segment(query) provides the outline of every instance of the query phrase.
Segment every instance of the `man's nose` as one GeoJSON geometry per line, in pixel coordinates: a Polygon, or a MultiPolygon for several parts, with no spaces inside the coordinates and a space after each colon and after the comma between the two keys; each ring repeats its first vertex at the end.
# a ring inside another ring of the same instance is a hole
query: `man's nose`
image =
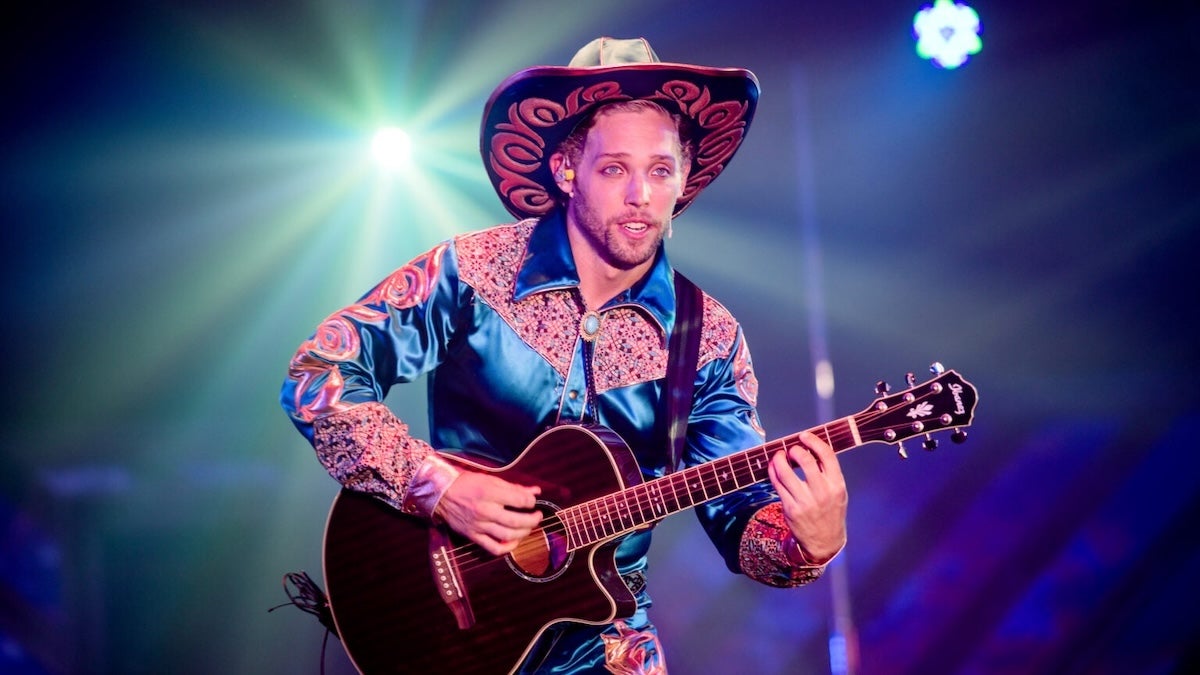
{"type": "Polygon", "coordinates": [[[650,187],[649,182],[642,176],[633,173],[630,179],[627,188],[626,204],[643,206],[649,203],[650,187]]]}

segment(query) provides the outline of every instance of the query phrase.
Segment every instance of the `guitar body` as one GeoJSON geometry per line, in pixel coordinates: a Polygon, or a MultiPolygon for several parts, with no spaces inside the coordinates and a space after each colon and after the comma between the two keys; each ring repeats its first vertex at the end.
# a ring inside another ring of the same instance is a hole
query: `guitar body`
{"type": "Polygon", "coordinates": [[[472,469],[489,472],[514,483],[541,486],[540,507],[544,512],[543,523],[510,555],[495,557],[454,533],[398,511],[375,498],[344,489],[337,497],[329,515],[324,542],[324,575],[332,611],[342,641],[355,666],[363,673],[509,673],[515,670],[541,634],[559,620],[602,625],[633,614],[636,601],[619,576],[614,559],[617,536],[569,552],[555,511],[617,492],[641,482],[640,471],[628,446],[613,432],[597,427],[561,426],[543,433],[513,462],[497,469],[461,461],[472,469]]]}

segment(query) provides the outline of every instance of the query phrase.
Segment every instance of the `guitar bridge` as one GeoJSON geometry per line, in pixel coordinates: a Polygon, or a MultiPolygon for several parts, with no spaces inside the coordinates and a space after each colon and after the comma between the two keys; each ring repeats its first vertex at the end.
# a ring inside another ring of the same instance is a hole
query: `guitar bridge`
{"type": "Polygon", "coordinates": [[[455,565],[449,554],[450,537],[440,527],[432,527],[430,531],[430,563],[436,587],[440,596],[452,612],[460,629],[465,630],[474,625],[475,619],[455,565]]]}

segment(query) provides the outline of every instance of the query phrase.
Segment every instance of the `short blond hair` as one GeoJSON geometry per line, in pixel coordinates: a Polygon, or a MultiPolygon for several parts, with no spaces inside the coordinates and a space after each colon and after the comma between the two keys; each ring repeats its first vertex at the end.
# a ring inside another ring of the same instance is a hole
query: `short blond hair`
{"type": "Polygon", "coordinates": [[[631,99],[602,104],[572,130],[571,134],[558,145],[556,152],[563,154],[571,165],[577,165],[582,154],[588,133],[600,116],[614,113],[656,111],[662,113],[671,119],[677,132],[681,164],[685,167],[690,167],[693,153],[693,144],[688,123],[681,115],[671,113],[664,107],[656,102],[644,99],[631,99]]]}

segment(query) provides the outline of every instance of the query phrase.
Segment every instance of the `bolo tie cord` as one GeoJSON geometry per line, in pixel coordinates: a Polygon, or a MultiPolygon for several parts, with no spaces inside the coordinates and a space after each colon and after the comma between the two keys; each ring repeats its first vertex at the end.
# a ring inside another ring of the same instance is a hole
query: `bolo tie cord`
{"type": "Polygon", "coordinates": [[[584,347],[585,394],[585,400],[583,422],[599,423],[596,407],[596,401],[593,368],[593,364],[594,340],[584,340],[584,347]]]}

